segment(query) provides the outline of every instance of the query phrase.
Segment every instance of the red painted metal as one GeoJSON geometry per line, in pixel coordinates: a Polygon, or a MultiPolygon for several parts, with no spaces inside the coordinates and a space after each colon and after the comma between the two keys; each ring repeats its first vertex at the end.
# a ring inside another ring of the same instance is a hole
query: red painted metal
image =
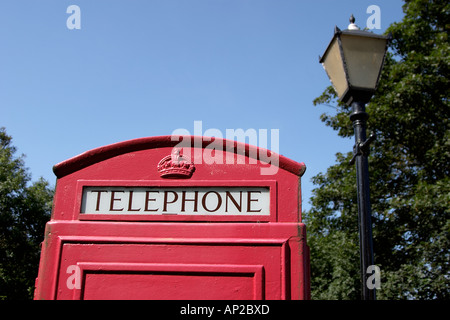
{"type": "MultiPolygon", "coordinates": [[[[163,176],[157,171],[161,159],[165,164],[178,142],[168,136],[131,140],[95,149],[56,165],[53,170],[58,178],[51,221],[47,223],[34,299],[271,299],[309,299],[309,251],[306,241],[306,227],[301,221],[301,178],[306,166],[279,155],[277,172],[272,175],[261,175],[261,169],[269,165],[263,161],[266,150],[233,141],[190,136],[185,138],[192,146],[192,154],[205,151],[212,141],[224,149],[216,148],[214,158],[233,159],[233,163],[215,163],[207,158],[212,153],[204,153],[203,163],[190,159],[195,170],[190,167],[188,158],[183,157],[183,164],[178,164],[176,156],[171,156],[176,170],[163,176]],[[119,214],[82,214],[83,187],[139,187],[166,188],[263,187],[270,191],[270,215],[230,215],[220,212],[213,215],[119,214]],[[183,174],[182,165],[191,171],[183,174]]],[[[170,165],[164,165],[164,170],[170,169],[170,165]]]]}

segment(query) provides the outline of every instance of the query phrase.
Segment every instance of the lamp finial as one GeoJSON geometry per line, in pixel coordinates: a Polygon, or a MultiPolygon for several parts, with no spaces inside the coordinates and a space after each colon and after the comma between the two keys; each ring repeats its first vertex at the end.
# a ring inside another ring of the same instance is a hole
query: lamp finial
{"type": "Polygon", "coordinates": [[[353,14],[352,14],[349,20],[350,21],[350,25],[348,26],[348,30],[360,30],[360,29],[355,23],[355,18],[353,14]]]}

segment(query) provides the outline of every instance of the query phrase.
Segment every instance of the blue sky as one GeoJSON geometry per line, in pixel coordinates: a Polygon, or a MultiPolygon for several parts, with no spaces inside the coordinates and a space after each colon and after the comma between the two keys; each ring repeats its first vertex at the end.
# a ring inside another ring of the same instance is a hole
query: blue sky
{"type": "Polygon", "coordinates": [[[56,179],[52,171],[53,165],[91,149],[120,141],[149,136],[170,135],[175,129],[182,128],[194,133],[194,121],[202,121],[203,132],[214,127],[225,134],[226,129],[279,129],[279,153],[296,161],[306,163],[307,170],[302,180],[304,209],[310,208],[309,201],[313,187],[311,178],[335,163],[335,153],[352,151],[353,140],[339,138],[336,133],[321,122],[319,117],[323,112],[333,113],[333,109],[325,106],[313,106],[312,102],[330,83],[318,59],[330,41],[335,25],[346,30],[349,16],[353,13],[359,26],[363,28],[371,14],[365,11],[371,5],[378,5],[381,11],[381,29],[372,31],[381,34],[393,22],[402,20],[402,0],[318,0],[314,1],[290,0],[47,0],[38,1],[3,0],[0,5],[0,127],[5,127],[19,153],[26,155],[25,162],[35,180],[42,176],[54,186],[56,179]],[[66,11],[71,4],[80,7],[81,29],[68,29],[66,23],[70,15],[66,11]]]}

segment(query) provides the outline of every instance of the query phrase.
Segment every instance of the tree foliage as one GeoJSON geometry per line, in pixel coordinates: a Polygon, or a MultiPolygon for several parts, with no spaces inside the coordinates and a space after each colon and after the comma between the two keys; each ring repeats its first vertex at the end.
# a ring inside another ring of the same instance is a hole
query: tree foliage
{"type": "MultiPolygon", "coordinates": [[[[449,78],[450,50],[448,38],[450,5],[448,1],[418,0],[406,0],[403,7],[405,15],[402,21],[391,25],[387,31],[392,33],[393,37],[376,94],[367,106],[369,116],[368,131],[377,133],[377,140],[372,144],[369,165],[375,262],[381,269],[381,289],[377,291],[377,298],[388,299],[450,299],[449,249],[450,245],[450,184],[449,171],[450,157],[449,98],[450,82],[449,78]]],[[[309,230],[309,241],[311,248],[312,298],[327,299],[360,299],[359,253],[355,169],[347,164],[353,155],[350,151],[346,154],[337,154],[336,164],[312,179],[316,187],[313,192],[311,210],[305,214],[309,230]]],[[[314,104],[337,104],[337,111],[335,115],[324,114],[320,117],[326,125],[332,127],[340,137],[353,137],[353,131],[349,107],[338,102],[333,87],[328,87],[321,96],[314,100],[314,104]]]]}
{"type": "Polygon", "coordinates": [[[34,183],[30,183],[31,179],[23,160],[24,156],[14,157],[16,150],[12,143],[12,138],[7,135],[5,128],[0,128],[0,252],[0,299],[27,299],[32,298],[34,290],[34,282],[37,275],[39,260],[39,246],[44,234],[44,227],[50,216],[53,196],[53,191],[45,180],[41,179],[34,183]]]}

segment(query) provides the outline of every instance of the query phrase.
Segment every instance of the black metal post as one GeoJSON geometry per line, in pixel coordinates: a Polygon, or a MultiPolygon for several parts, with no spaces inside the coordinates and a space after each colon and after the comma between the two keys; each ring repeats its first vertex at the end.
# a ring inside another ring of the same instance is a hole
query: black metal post
{"type": "Polygon", "coordinates": [[[371,218],[370,191],[369,184],[368,163],[367,159],[370,141],[375,137],[373,135],[366,141],[366,122],[368,115],[365,111],[365,104],[362,102],[353,102],[352,105],[353,110],[350,118],[353,124],[355,135],[355,154],[354,159],[356,163],[357,191],[358,213],[360,244],[361,266],[362,294],[362,300],[376,300],[375,288],[369,289],[367,283],[367,279],[370,274],[367,274],[367,268],[374,264],[373,255],[372,227],[371,218]]]}

